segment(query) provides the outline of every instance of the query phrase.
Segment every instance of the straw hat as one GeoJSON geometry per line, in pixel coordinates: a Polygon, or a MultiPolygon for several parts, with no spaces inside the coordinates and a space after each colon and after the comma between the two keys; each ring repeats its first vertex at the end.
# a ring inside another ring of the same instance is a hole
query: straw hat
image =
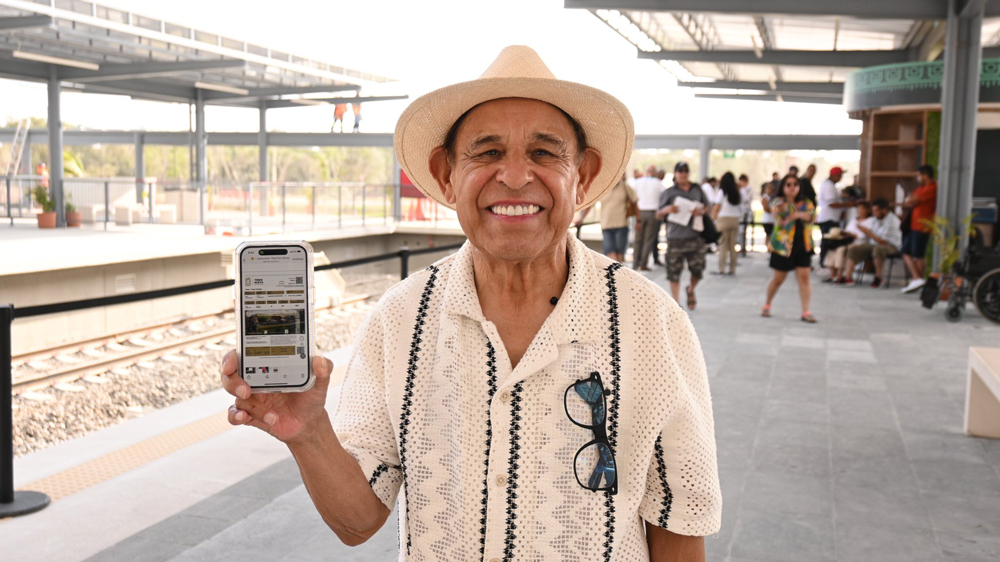
{"type": "Polygon", "coordinates": [[[634,137],[634,127],[631,114],[622,102],[601,90],[581,84],[556,79],[534,50],[525,46],[507,46],[479,79],[448,86],[423,95],[408,106],[397,122],[394,140],[396,155],[402,168],[418,189],[443,205],[454,209],[446,200],[429,167],[430,153],[443,144],[447,133],[458,118],[473,107],[490,100],[513,97],[540,100],[560,108],[579,122],[586,134],[588,145],[601,153],[602,169],[592,184],[586,199],[577,209],[591,205],[620,180],[631,156],[634,137]]]}
{"type": "Polygon", "coordinates": [[[823,238],[830,240],[838,240],[844,237],[842,230],[838,227],[833,227],[823,238]]]}

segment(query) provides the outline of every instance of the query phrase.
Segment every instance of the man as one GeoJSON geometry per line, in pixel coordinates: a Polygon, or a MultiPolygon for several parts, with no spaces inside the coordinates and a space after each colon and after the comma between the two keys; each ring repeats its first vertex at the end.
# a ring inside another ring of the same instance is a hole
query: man
{"type": "Polygon", "coordinates": [[[910,282],[901,291],[905,293],[917,291],[925,284],[926,253],[932,230],[927,221],[933,222],[936,212],[937,183],[934,179],[935,175],[934,168],[930,165],[923,165],[918,170],[918,187],[903,203],[904,209],[912,210],[911,215],[910,229],[902,244],[902,256],[911,277],[910,282]]]}
{"type": "Polygon", "coordinates": [[[347,109],[347,104],[341,103],[335,105],[334,114],[334,122],[331,128],[331,132],[343,132],[343,118],[346,113],[347,109]],[[340,124],[339,131],[337,131],[337,125],[340,124]]]}
{"type": "Polygon", "coordinates": [[[673,186],[661,195],[656,218],[661,219],[681,211],[676,201],[681,198],[698,203],[693,210],[687,224],[679,224],[675,222],[668,222],[667,233],[667,253],[666,260],[667,277],[674,300],[679,303],[680,279],[686,260],[690,275],[690,284],[686,290],[686,304],[690,310],[695,310],[697,303],[695,289],[702,278],[706,262],[705,244],[694,224],[698,218],[706,213],[710,203],[706,195],[699,186],[691,184],[689,180],[689,168],[687,162],[680,162],[675,166],[673,186]]]}
{"type": "MultiPolygon", "coordinates": [[[[355,102],[351,104],[354,117],[354,121],[353,132],[358,134],[360,125],[361,117],[361,102],[355,102]]],[[[360,97],[360,91],[357,91],[355,97],[358,98],[360,97]]]]}
{"type": "MultiPolygon", "coordinates": [[[[810,164],[806,169],[805,174],[799,179],[800,183],[800,189],[804,197],[813,203],[814,206],[817,205],[817,196],[815,188],[812,184],[812,180],[816,173],[816,165],[810,164]]],[[[798,169],[793,166],[797,173],[798,169]]]]}
{"type": "MultiPolygon", "coordinates": [[[[818,199],[819,210],[817,219],[817,223],[823,235],[829,234],[831,228],[841,226],[842,210],[855,206],[853,201],[842,201],[840,192],[836,185],[843,178],[843,170],[839,167],[833,167],[830,171],[829,178],[821,184],[818,199]]],[[[828,247],[821,246],[820,264],[824,264],[828,247]]]]}
{"type": "Polygon", "coordinates": [[[753,198],[753,189],[750,185],[748,176],[745,174],[741,174],[738,179],[738,185],[741,197],[741,224],[738,242],[741,248],[740,253],[742,257],[746,257],[748,244],[747,229],[749,228],[752,233],[755,226],[752,206],[753,198]]]}
{"type": "Polygon", "coordinates": [[[706,211],[706,215],[711,216],[715,206],[720,203],[720,190],[718,187],[718,179],[715,177],[709,177],[704,179],[700,187],[703,192],[706,196],[709,202],[709,207],[706,211]]]}
{"type": "Polygon", "coordinates": [[[697,337],[685,313],[660,290],[634,272],[590,250],[567,231],[575,210],[591,205],[620,179],[632,150],[634,126],[625,104],[600,90],[556,79],[529,47],[507,47],[480,79],[442,88],[415,99],[401,115],[394,134],[397,160],[417,189],[455,211],[468,240],[460,251],[407,278],[385,294],[360,329],[333,422],[323,408],[332,364],[315,358],[316,386],[295,394],[256,394],[236,375],[236,355],[228,354],[221,370],[225,390],[237,396],[228,421],[261,429],[288,444],[308,492],[327,525],[347,544],[363,543],[383,525],[398,497],[400,559],[437,561],[510,560],[704,561],[704,536],[718,532],[722,519],[708,377],[697,337]]]}
{"type": "MultiPolygon", "coordinates": [[[[627,250],[629,230],[628,223],[628,209],[637,203],[637,196],[631,186],[627,182],[627,174],[623,174],[622,178],[600,201],[600,223],[602,231],[604,255],[620,263],[624,263],[624,256],[627,250]]],[[[587,207],[580,214],[575,226],[581,226],[592,207],[587,207]]]]}
{"type": "Polygon", "coordinates": [[[869,225],[858,224],[858,229],[872,242],[854,245],[848,248],[848,257],[845,269],[845,281],[850,282],[855,266],[859,262],[873,259],[875,267],[875,278],[871,285],[872,289],[882,287],[884,263],[887,258],[898,253],[902,242],[902,234],[900,230],[900,220],[894,213],[890,212],[890,204],[885,198],[878,198],[872,204],[873,220],[865,223],[869,225]]]}
{"type": "MultiPolygon", "coordinates": [[[[656,212],[659,206],[660,195],[666,188],[657,176],[657,167],[651,163],[647,168],[645,176],[635,180],[634,190],[638,197],[638,203],[639,215],[637,221],[637,230],[633,252],[633,269],[641,271],[650,271],[648,260],[651,252],[658,253],[656,247],[660,224],[656,217],[656,212]]],[[[655,261],[659,261],[658,256],[654,255],[655,261]]]]}

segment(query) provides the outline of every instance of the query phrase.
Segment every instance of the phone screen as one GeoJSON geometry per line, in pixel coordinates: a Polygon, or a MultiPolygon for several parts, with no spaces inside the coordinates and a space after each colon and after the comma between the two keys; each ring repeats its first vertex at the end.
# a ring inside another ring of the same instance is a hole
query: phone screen
{"type": "Polygon", "coordinates": [[[306,250],[301,246],[283,245],[271,247],[250,247],[242,249],[240,257],[241,263],[240,298],[242,319],[241,326],[243,340],[242,377],[253,387],[278,386],[302,386],[308,382],[310,356],[308,301],[308,262],[306,250]]]}

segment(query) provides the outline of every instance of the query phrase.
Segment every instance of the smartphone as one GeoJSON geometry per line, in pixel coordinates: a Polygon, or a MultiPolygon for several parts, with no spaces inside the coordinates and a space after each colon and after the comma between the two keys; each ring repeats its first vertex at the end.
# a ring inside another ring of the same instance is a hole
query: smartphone
{"type": "Polygon", "coordinates": [[[311,389],[316,379],[310,367],[315,353],[314,327],[315,323],[314,302],[313,249],[306,241],[255,241],[241,243],[235,251],[236,277],[235,303],[238,351],[240,361],[239,372],[254,392],[301,392],[311,389]]]}

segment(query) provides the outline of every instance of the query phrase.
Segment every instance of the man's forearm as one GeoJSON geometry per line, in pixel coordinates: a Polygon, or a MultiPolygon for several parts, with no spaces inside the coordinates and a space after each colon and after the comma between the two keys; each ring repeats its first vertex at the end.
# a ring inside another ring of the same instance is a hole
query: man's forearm
{"type": "Polygon", "coordinates": [[[646,522],[647,543],[649,550],[649,562],[705,562],[705,554],[704,538],[676,534],[646,522]]]}
{"type": "Polygon", "coordinates": [[[329,418],[325,417],[309,437],[288,445],[299,467],[305,487],[322,518],[346,545],[355,546],[366,541],[384,524],[390,512],[372,490],[358,463],[341,445],[330,424],[329,418]]]}

